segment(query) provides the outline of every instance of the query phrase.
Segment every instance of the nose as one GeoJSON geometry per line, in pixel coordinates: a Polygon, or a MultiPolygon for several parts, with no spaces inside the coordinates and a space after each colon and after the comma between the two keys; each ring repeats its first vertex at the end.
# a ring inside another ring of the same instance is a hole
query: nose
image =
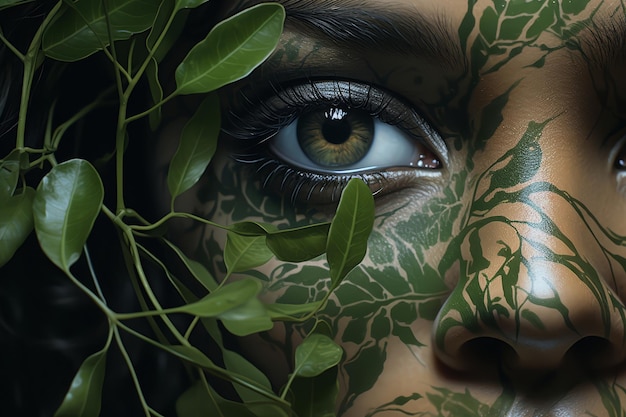
{"type": "Polygon", "coordinates": [[[551,371],[570,363],[590,369],[599,369],[620,363],[626,358],[625,341],[625,309],[610,283],[600,271],[616,271],[610,268],[598,267],[599,260],[608,258],[583,222],[568,229],[569,236],[547,217],[527,208],[531,213],[514,218],[504,214],[515,210],[503,210],[503,215],[481,218],[469,225],[460,236],[454,250],[457,261],[452,269],[459,271],[458,282],[441,309],[434,324],[433,343],[436,356],[449,367],[462,371],[473,370],[500,360],[508,369],[551,371]]]}

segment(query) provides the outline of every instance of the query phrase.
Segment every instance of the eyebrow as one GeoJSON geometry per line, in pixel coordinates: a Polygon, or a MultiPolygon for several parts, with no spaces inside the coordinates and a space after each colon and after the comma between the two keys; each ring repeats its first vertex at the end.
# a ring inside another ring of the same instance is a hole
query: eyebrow
{"type": "Polygon", "coordinates": [[[567,41],[566,44],[572,49],[578,50],[589,63],[595,67],[603,67],[618,64],[626,63],[626,17],[616,19],[604,20],[600,23],[593,22],[585,23],[584,27],[576,37],[567,41]]]}
{"type": "Polygon", "coordinates": [[[294,25],[296,29],[303,29],[310,32],[317,37],[321,34],[339,47],[383,51],[388,53],[407,54],[426,59],[430,59],[448,69],[467,68],[466,58],[462,50],[458,36],[453,27],[442,15],[425,15],[414,9],[407,13],[406,7],[402,8],[387,4],[383,8],[380,3],[349,0],[335,0],[323,1],[323,8],[318,0],[280,0],[286,11],[288,22],[294,25]]]}

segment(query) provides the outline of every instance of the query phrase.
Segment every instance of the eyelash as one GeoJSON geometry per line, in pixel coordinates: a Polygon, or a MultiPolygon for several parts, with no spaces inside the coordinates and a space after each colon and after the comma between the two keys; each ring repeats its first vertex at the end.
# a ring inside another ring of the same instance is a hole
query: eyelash
{"type": "MultiPolygon", "coordinates": [[[[265,177],[263,188],[276,188],[282,194],[286,188],[291,190],[290,200],[293,205],[301,200],[308,202],[316,202],[316,194],[326,193],[323,202],[336,202],[349,179],[356,177],[363,179],[370,187],[374,195],[381,194],[389,182],[387,176],[379,172],[368,173],[358,172],[347,174],[318,173],[300,170],[280,161],[267,150],[266,143],[283,128],[289,125],[309,109],[323,105],[346,105],[352,108],[366,111],[370,116],[390,125],[397,127],[423,143],[439,136],[429,125],[408,106],[403,104],[394,107],[393,103],[402,103],[399,99],[380,89],[354,81],[333,81],[309,79],[303,82],[286,85],[271,84],[271,93],[265,96],[251,95],[241,92],[238,101],[244,104],[231,110],[224,132],[235,140],[235,151],[233,157],[236,161],[252,166],[255,172],[265,177]],[[303,189],[307,195],[302,196],[303,189]]],[[[424,145],[431,150],[433,146],[424,145]]]]}

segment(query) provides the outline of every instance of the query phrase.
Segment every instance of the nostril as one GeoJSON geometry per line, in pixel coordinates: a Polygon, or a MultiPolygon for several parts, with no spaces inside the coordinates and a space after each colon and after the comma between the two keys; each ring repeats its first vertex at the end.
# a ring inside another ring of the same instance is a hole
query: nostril
{"type": "Polygon", "coordinates": [[[578,340],[568,349],[559,353],[558,349],[551,349],[549,343],[543,344],[537,344],[534,349],[515,347],[499,339],[491,337],[478,337],[468,340],[461,345],[456,353],[454,362],[446,364],[457,370],[469,372],[487,369],[494,366],[503,366],[513,372],[540,371],[538,370],[548,371],[571,365],[581,369],[598,370],[617,365],[625,359],[622,350],[617,347],[605,338],[594,336],[587,336],[578,340]]]}
{"type": "Polygon", "coordinates": [[[604,338],[595,336],[587,336],[577,341],[567,352],[565,360],[570,361],[578,366],[591,370],[600,370],[617,364],[623,361],[624,359],[622,350],[616,347],[608,340],[604,338]]]}
{"type": "Polygon", "coordinates": [[[458,349],[457,358],[460,359],[457,364],[462,363],[464,367],[455,366],[459,370],[468,371],[483,370],[496,364],[502,363],[502,361],[509,361],[517,356],[513,347],[506,343],[498,339],[490,337],[477,337],[467,341],[458,349]]]}

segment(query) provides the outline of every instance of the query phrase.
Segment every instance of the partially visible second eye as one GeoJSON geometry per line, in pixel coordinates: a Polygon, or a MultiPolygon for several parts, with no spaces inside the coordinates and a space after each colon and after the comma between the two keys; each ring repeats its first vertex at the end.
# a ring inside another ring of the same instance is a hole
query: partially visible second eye
{"type": "Polygon", "coordinates": [[[440,161],[428,148],[400,128],[383,122],[362,109],[354,109],[344,105],[327,104],[322,106],[316,106],[304,112],[287,126],[280,130],[270,142],[269,149],[279,158],[295,167],[319,173],[346,174],[395,167],[408,167],[430,169],[440,168],[440,161]]]}

